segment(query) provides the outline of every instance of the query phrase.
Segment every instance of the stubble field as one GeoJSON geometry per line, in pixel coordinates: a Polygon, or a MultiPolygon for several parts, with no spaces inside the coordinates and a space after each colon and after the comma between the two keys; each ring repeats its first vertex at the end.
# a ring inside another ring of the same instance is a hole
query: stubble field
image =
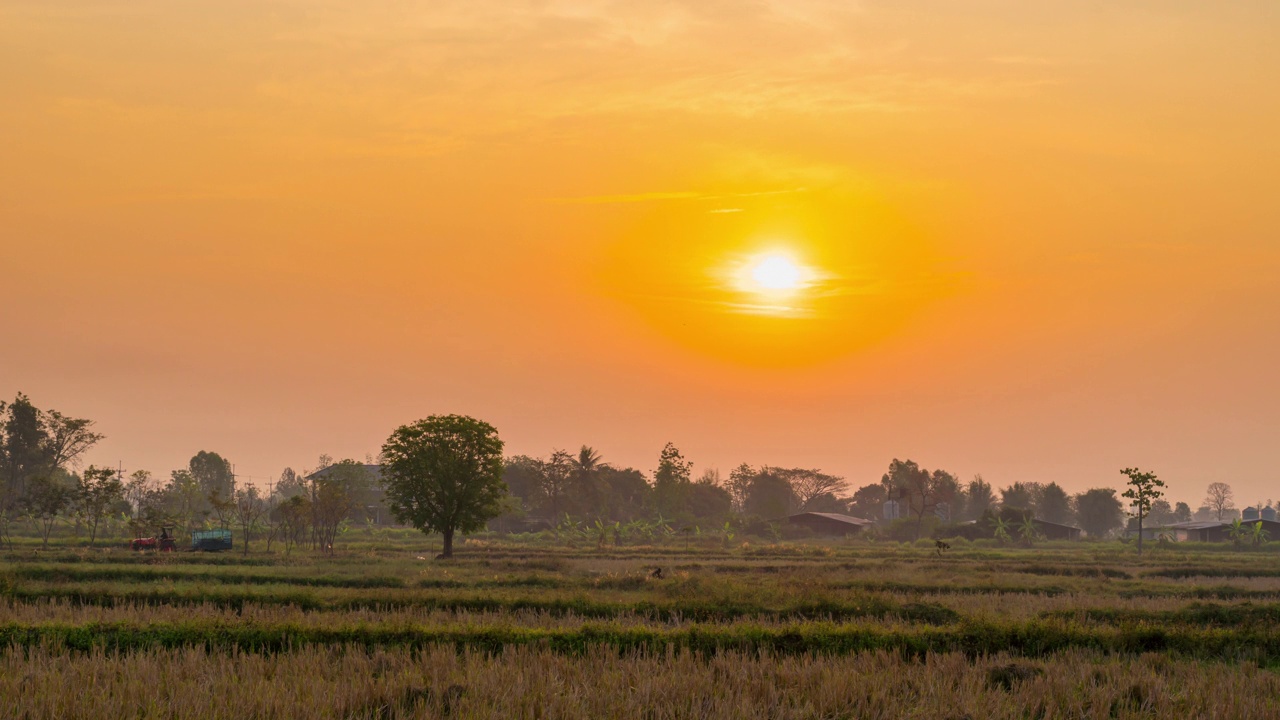
{"type": "Polygon", "coordinates": [[[139,554],[116,548],[10,551],[0,566],[0,687],[12,717],[657,718],[885,718],[1276,717],[1280,704],[1280,554],[1187,544],[1154,549],[1141,559],[1122,543],[1060,543],[1028,548],[961,545],[939,557],[930,547],[851,541],[697,547],[699,543],[624,547],[488,540],[468,542],[454,561],[436,561],[428,540],[410,537],[352,538],[334,558],[309,553],[139,554]]]}

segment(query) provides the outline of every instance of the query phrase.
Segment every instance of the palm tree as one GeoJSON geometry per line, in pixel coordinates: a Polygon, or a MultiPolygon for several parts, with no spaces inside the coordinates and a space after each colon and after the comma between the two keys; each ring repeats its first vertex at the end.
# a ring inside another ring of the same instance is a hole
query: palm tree
{"type": "Polygon", "coordinates": [[[599,501],[601,493],[598,485],[599,471],[606,466],[599,452],[587,445],[582,445],[576,457],[571,459],[572,471],[572,481],[579,498],[579,502],[584,513],[597,513],[601,510],[599,501]]]}
{"type": "Polygon", "coordinates": [[[572,460],[573,464],[578,471],[584,473],[592,473],[606,465],[602,461],[602,457],[599,452],[587,445],[583,445],[580,449],[577,457],[572,460]]]}

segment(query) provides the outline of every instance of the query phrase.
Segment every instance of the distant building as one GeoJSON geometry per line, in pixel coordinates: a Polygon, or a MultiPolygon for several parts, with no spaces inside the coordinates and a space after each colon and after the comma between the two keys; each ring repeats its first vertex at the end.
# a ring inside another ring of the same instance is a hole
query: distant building
{"type": "MultiPolygon", "coordinates": [[[[390,524],[393,518],[386,504],[381,464],[360,464],[369,476],[370,486],[359,508],[356,519],[368,519],[379,525],[390,524]]],[[[304,479],[310,481],[327,477],[340,468],[340,464],[334,464],[306,475],[304,479]]]]}
{"type": "Polygon", "coordinates": [[[1081,528],[1034,518],[1033,522],[1040,534],[1049,540],[1079,540],[1083,532],[1081,528]]]}
{"type": "Polygon", "coordinates": [[[866,528],[875,525],[872,521],[841,514],[816,512],[804,512],[788,516],[786,520],[789,524],[807,528],[816,534],[836,536],[842,536],[856,534],[866,528]]]}
{"type": "MultiPolygon", "coordinates": [[[[1154,527],[1143,527],[1143,539],[1153,540],[1163,537],[1180,542],[1229,542],[1232,524],[1227,522],[1211,521],[1193,521],[1154,527]]],[[[1264,519],[1254,519],[1243,523],[1248,531],[1252,531],[1257,524],[1261,524],[1269,539],[1280,539],[1280,521],[1264,519]]]]}

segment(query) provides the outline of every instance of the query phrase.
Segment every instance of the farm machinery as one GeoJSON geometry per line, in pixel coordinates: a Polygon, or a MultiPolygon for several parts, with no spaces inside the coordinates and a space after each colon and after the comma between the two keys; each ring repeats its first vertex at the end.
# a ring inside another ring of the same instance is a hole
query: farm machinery
{"type": "Polygon", "coordinates": [[[154,550],[158,550],[162,552],[172,552],[177,549],[175,540],[172,532],[172,528],[162,526],[160,536],[144,537],[138,537],[133,540],[130,545],[131,549],[135,551],[154,550]]]}
{"type": "MultiPolygon", "coordinates": [[[[190,551],[218,551],[229,550],[233,548],[233,540],[232,533],[229,529],[200,530],[192,533],[190,551]]],[[[130,543],[130,548],[135,551],[157,550],[161,552],[172,552],[177,550],[177,543],[171,527],[163,527],[159,536],[147,537],[138,537],[130,543]]]]}

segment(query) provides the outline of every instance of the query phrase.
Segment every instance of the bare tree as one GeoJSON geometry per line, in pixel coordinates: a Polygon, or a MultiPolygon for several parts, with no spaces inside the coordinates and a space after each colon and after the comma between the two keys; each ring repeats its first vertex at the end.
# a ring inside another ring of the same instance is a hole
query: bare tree
{"type": "Polygon", "coordinates": [[[114,470],[107,468],[97,468],[90,465],[80,477],[76,492],[76,503],[90,528],[90,547],[95,542],[100,522],[111,510],[112,505],[123,498],[124,486],[114,470]]]}
{"type": "Polygon", "coordinates": [[[1207,487],[1207,495],[1202,504],[1214,511],[1218,520],[1222,521],[1227,511],[1235,507],[1232,488],[1226,482],[1214,482],[1207,487]]]}
{"type": "Polygon", "coordinates": [[[846,481],[841,477],[825,474],[815,469],[794,468],[790,469],[778,468],[764,468],[762,472],[774,474],[784,478],[790,485],[798,501],[800,510],[805,510],[814,499],[825,494],[834,494],[845,489],[847,485],[846,481]]]}
{"type": "Polygon", "coordinates": [[[355,488],[365,472],[363,466],[350,461],[343,461],[332,466],[340,469],[335,472],[321,476],[313,475],[310,502],[312,531],[317,544],[322,551],[332,555],[334,543],[342,523],[357,506],[355,488]]]}
{"type": "Polygon", "coordinates": [[[312,512],[311,507],[311,501],[309,495],[293,495],[279,505],[276,511],[279,526],[285,545],[285,552],[288,553],[291,547],[300,544],[308,534],[312,512]]]}
{"type": "Polygon", "coordinates": [[[935,512],[939,503],[951,501],[959,485],[953,476],[942,470],[929,471],[919,467],[914,461],[902,461],[895,458],[890,465],[889,472],[883,476],[882,483],[890,489],[891,498],[898,499],[905,503],[910,513],[916,515],[916,532],[917,540],[921,535],[925,517],[935,512]]]}
{"type": "Polygon", "coordinates": [[[744,511],[745,501],[753,479],[757,474],[756,470],[747,463],[743,463],[730,472],[729,479],[725,486],[731,496],[732,509],[736,512],[740,513],[744,511]]]}
{"type": "Polygon", "coordinates": [[[124,498],[129,504],[134,517],[139,516],[148,497],[161,488],[160,484],[148,470],[137,470],[132,473],[124,484],[123,493],[124,498]]]}
{"type": "Polygon", "coordinates": [[[44,415],[47,460],[52,467],[77,466],[81,456],[106,436],[92,431],[94,421],[68,417],[55,410],[49,410],[44,415]]]}
{"type": "Polygon", "coordinates": [[[227,528],[233,518],[236,502],[234,495],[224,498],[219,491],[215,490],[206,497],[211,509],[218,521],[219,527],[223,528],[227,528]]]}
{"type": "Polygon", "coordinates": [[[74,498],[71,489],[48,477],[41,476],[32,479],[28,485],[28,489],[24,504],[28,516],[36,526],[42,541],[42,548],[47,548],[48,541],[56,521],[70,506],[74,498]]]}
{"type": "Polygon", "coordinates": [[[261,519],[268,510],[267,504],[259,495],[256,488],[251,486],[235,490],[234,500],[230,511],[240,529],[244,539],[244,554],[248,555],[250,535],[256,529],[261,519]]]}

